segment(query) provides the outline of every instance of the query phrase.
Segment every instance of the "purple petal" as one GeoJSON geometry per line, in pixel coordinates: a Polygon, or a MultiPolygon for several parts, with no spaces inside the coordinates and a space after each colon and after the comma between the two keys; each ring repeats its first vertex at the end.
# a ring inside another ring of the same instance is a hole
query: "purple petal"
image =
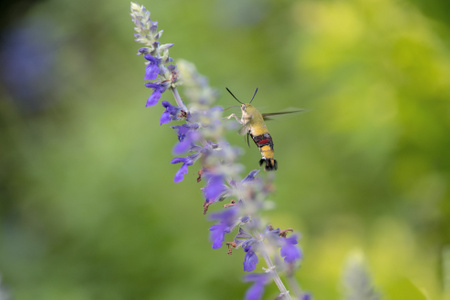
{"type": "Polygon", "coordinates": [[[235,215],[238,213],[238,210],[235,206],[233,207],[219,211],[220,212],[210,214],[209,219],[212,220],[220,220],[220,221],[225,223],[230,226],[233,224],[235,215]]]}
{"type": "Polygon", "coordinates": [[[147,80],[153,80],[157,78],[159,71],[159,67],[150,63],[151,64],[148,64],[146,68],[145,73],[144,79],[147,80]]]}
{"type": "Polygon", "coordinates": [[[155,89],[152,94],[148,99],[146,105],[146,107],[153,106],[157,103],[161,96],[161,92],[160,91],[155,89]]]}
{"type": "Polygon", "coordinates": [[[188,163],[190,161],[189,157],[176,157],[171,160],[171,164],[184,163],[188,163]]]}
{"type": "Polygon", "coordinates": [[[252,273],[254,274],[249,274],[244,277],[244,281],[253,281],[254,283],[247,291],[245,295],[245,299],[248,300],[257,300],[261,299],[264,292],[265,284],[268,284],[267,283],[270,278],[267,274],[268,273],[259,274],[261,273],[252,273]]]}
{"type": "Polygon", "coordinates": [[[227,188],[224,183],[224,177],[221,175],[213,175],[215,176],[211,176],[206,187],[203,190],[205,197],[209,202],[214,201],[218,200],[217,199],[227,188]]]}
{"type": "Polygon", "coordinates": [[[252,170],[242,181],[242,182],[246,182],[254,180],[255,176],[258,174],[259,170],[252,170]]]}
{"type": "Polygon", "coordinates": [[[188,168],[187,164],[183,164],[180,169],[176,172],[174,179],[174,181],[175,183],[180,182],[184,179],[184,175],[188,173],[188,168]]]}
{"type": "Polygon", "coordinates": [[[160,121],[160,125],[168,123],[171,121],[171,117],[169,112],[167,111],[165,111],[161,116],[160,121]]]}
{"type": "Polygon", "coordinates": [[[178,120],[179,118],[178,116],[181,109],[180,107],[175,106],[171,105],[168,101],[162,101],[162,105],[165,109],[165,110],[162,115],[160,121],[160,125],[170,122],[172,120],[178,120]]]}
{"type": "Polygon", "coordinates": [[[141,54],[145,55],[146,54],[149,52],[149,48],[147,47],[143,47],[138,50],[138,55],[141,54]]]}
{"type": "Polygon", "coordinates": [[[174,114],[178,113],[178,112],[180,108],[176,106],[171,105],[170,102],[166,101],[162,101],[162,105],[166,110],[172,114],[174,114]]]}
{"type": "Polygon", "coordinates": [[[177,132],[178,140],[181,141],[185,138],[186,134],[191,128],[196,129],[198,128],[198,124],[194,123],[196,124],[188,125],[190,124],[185,124],[172,126],[170,127],[178,131],[177,132]],[[195,127],[192,125],[196,125],[196,127],[195,127]]]}
{"type": "Polygon", "coordinates": [[[310,294],[308,293],[304,293],[301,297],[300,299],[303,300],[311,300],[312,298],[310,294]]]}
{"type": "Polygon", "coordinates": [[[284,261],[288,263],[291,263],[301,259],[301,253],[300,248],[296,246],[297,242],[297,236],[295,235],[287,239],[286,237],[284,240],[285,244],[281,247],[280,252],[281,256],[284,257],[284,261]]]}
{"type": "Polygon", "coordinates": [[[161,61],[149,54],[146,54],[145,53],[144,58],[148,60],[149,62],[146,67],[144,80],[153,80],[157,78],[159,71],[159,62],[161,61]]]}
{"type": "Polygon", "coordinates": [[[223,224],[217,224],[213,225],[209,228],[210,232],[210,239],[213,243],[212,248],[215,249],[221,248],[223,244],[224,240],[225,234],[230,232],[230,228],[228,227],[223,224]]]}
{"type": "Polygon", "coordinates": [[[232,207],[210,215],[210,220],[220,220],[220,222],[210,227],[210,239],[213,243],[213,249],[217,249],[221,247],[224,240],[225,234],[230,232],[234,223],[235,219],[234,218],[238,211],[235,207],[232,207]]]}
{"type": "MultiPolygon", "coordinates": [[[[172,64],[167,67],[169,71],[173,72],[176,68],[176,66],[172,64]]],[[[171,44],[170,48],[171,47],[175,44],[171,44]]]]}
{"type": "Polygon", "coordinates": [[[159,84],[150,82],[146,82],[148,83],[145,83],[145,85],[148,89],[149,88],[156,90],[160,90],[160,91],[162,90],[162,86],[159,84]]]}
{"type": "Polygon", "coordinates": [[[264,292],[265,286],[264,284],[260,283],[255,283],[248,289],[245,295],[245,300],[260,300],[262,297],[264,292]]]}
{"type": "Polygon", "coordinates": [[[188,139],[184,139],[183,141],[176,143],[172,151],[175,155],[179,155],[188,152],[189,148],[190,149],[192,142],[188,139]]]}
{"type": "Polygon", "coordinates": [[[269,279],[271,278],[269,274],[270,273],[252,273],[244,276],[244,282],[249,282],[251,281],[266,284],[269,279]]]}
{"type": "Polygon", "coordinates": [[[182,140],[174,146],[173,151],[174,154],[177,155],[193,151],[198,151],[199,147],[194,144],[194,143],[200,139],[200,136],[198,132],[193,130],[189,130],[184,136],[182,140]]]}
{"type": "Polygon", "coordinates": [[[250,272],[256,269],[256,264],[257,264],[259,260],[257,256],[254,251],[253,252],[252,246],[249,246],[244,249],[246,253],[243,264],[244,266],[244,271],[250,272]]]}

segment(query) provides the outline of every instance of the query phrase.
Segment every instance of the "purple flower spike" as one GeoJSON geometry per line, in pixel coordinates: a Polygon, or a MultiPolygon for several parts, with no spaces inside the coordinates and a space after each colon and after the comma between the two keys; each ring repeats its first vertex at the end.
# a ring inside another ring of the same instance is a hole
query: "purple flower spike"
{"type": "Polygon", "coordinates": [[[284,243],[284,244],[281,248],[280,253],[286,263],[292,263],[302,258],[302,255],[299,247],[296,246],[297,242],[297,235],[293,235],[293,236],[283,239],[284,243]]]}
{"type": "Polygon", "coordinates": [[[253,252],[252,246],[247,246],[244,250],[246,253],[243,264],[244,266],[244,271],[250,272],[256,269],[256,264],[257,264],[259,260],[257,256],[254,251],[253,252]]]}
{"type": "Polygon", "coordinates": [[[146,105],[146,107],[150,106],[154,106],[158,101],[160,99],[161,95],[167,88],[166,86],[161,84],[151,83],[150,82],[145,84],[146,87],[154,89],[153,93],[152,94],[148,99],[146,105]]]}
{"type": "Polygon", "coordinates": [[[160,119],[160,125],[167,123],[168,123],[173,120],[178,120],[179,118],[178,116],[181,110],[181,108],[176,106],[172,106],[168,101],[162,101],[162,106],[165,107],[165,110],[162,115],[160,119]]]}
{"type": "Polygon", "coordinates": [[[264,291],[265,286],[270,278],[267,274],[249,274],[244,277],[244,281],[253,281],[254,283],[247,291],[245,295],[245,300],[259,300],[262,298],[264,291]]]}
{"type": "Polygon", "coordinates": [[[149,61],[149,62],[146,67],[144,80],[152,80],[156,79],[159,73],[159,64],[161,61],[160,59],[156,58],[149,54],[145,54],[144,57],[145,59],[149,61]]]}

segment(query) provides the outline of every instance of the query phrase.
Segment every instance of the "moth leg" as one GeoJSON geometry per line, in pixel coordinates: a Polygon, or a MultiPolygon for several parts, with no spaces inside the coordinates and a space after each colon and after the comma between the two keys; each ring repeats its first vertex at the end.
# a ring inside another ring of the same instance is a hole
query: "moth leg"
{"type": "Polygon", "coordinates": [[[243,125],[242,121],[233,113],[229,116],[225,118],[230,119],[234,117],[239,124],[243,125]]]}

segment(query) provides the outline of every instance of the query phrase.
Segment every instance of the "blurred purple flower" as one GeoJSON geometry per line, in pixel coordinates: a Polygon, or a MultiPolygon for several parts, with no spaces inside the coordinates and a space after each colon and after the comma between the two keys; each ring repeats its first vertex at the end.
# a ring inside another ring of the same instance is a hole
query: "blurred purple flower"
{"type": "Polygon", "coordinates": [[[257,273],[253,274],[249,274],[244,277],[244,281],[248,282],[251,281],[255,283],[247,290],[247,291],[245,295],[245,300],[257,300],[261,299],[264,292],[265,285],[267,284],[268,280],[270,280],[270,276],[266,273],[257,273]]]}
{"type": "Polygon", "coordinates": [[[179,120],[179,118],[178,116],[181,110],[181,108],[176,106],[171,105],[168,101],[162,101],[162,106],[165,107],[165,110],[162,115],[160,119],[160,125],[167,123],[168,123],[173,120],[179,120]]]}
{"type": "MultiPolygon", "coordinates": [[[[161,59],[156,58],[149,54],[145,54],[144,57],[145,59],[149,61],[149,62],[146,67],[144,80],[152,80],[156,79],[159,73],[159,64],[161,63],[161,59]]],[[[144,49],[146,48],[142,48],[139,50],[144,49]]]]}
{"type": "Polygon", "coordinates": [[[192,120],[194,121],[203,122],[201,121],[205,119],[205,117],[209,119],[211,122],[207,125],[210,126],[216,126],[221,124],[221,121],[216,112],[219,112],[224,110],[223,108],[219,106],[215,106],[207,110],[198,110],[194,112],[192,112],[192,120]]]}
{"type": "Polygon", "coordinates": [[[244,250],[246,253],[243,264],[244,266],[244,271],[250,272],[256,269],[256,264],[257,264],[259,260],[256,254],[253,250],[252,246],[247,246],[244,250]]]}
{"type": "Polygon", "coordinates": [[[202,188],[207,203],[214,202],[218,201],[220,196],[227,190],[227,187],[224,182],[224,176],[219,174],[219,175],[215,174],[213,175],[207,174],[204,176],[208,179],[207,184],[204,188],[202,188]]]}
{"type": "Polygon", "coordinates": [[[143,47],[139,49],[138,50],[137,56],[138,55],[142,55],[140,54],[144,55],[150,52],[150,49],[147,47],[143,47]]]}
{"type": "Polygon", "coordinates": [[[247,232],[241,227],[239,227],[239,231],[237,235],[235,237],[234,241],[238,247],[239,246],[240,246],[245,249],[248,245],[249,246],[256,241],[251,234],[247,232]]]}
{"type": "Polygon", "coordinates": [[[286,238],[283,239],[284,245],[281,247],[280,252],[281,256],[284,257],[284,261],[287,263],[291,263],[301,259],[302,255],[299,247],[296,246],[297,242],[297,235],[293,235],[292,237],[286,238]]]}
{"type": "Polygon", "coordinates": [[[214,225],[209,228],[210,232],[210,239],[213,243],[212,248],[215,249],[221,248],[223,243],[225,234],[231,232],[233,226],[235,221],[235,217],[237,213],[237,208],[231,207],[220,212],[209,215],[211,220],[217,220],[220,222],[214,225]]]}
{"type": "Polygon", "coordinates": [[[301,295],[300,300],[311,300],[312,298],[312,296],[308,293],[304,293],[306,294],[301,295]]]}
{"type": "Polygon", "coordinates": [[[64,100],[64,98],[59,96],[60,91],[65,89],[64,78],[59,71],[59,68],[55,67],[61,58],[59,49],[64,46],[64,41],[58,37],[56,24],[50,19],[34,18],[29,18],[23,22],[13,22],[8,26],[2,28],[0,43],[0,85],[2,90],[0,93],[3,96],[0,101],[6,99],[4,95],[8,94],[12,104],[24,112],[34,112],[42,110],[49,106],[54,104],[57,100],[64,100]]]}
{"type": "Polygon", "coordinates": [[[179,141],[183,141],[185,139],[186,135],[189,130],[194,130],[198,129],[199,125],[197,123],[193,123],[191,124],[187,124],[177,125],[171,126],[171,128],[176,130],[177,132],[178,139],[179,141]]]}
{"type": "Polygon", "coordinates": [[[259,170],[253,170],[240,182],[243,183],[254,180],[256,175],[259,173],[259,170]]]}
{"type": "MultiPolygon", "coordinates": [[[[198,151],[199,151],[204,148],[196,145],[195,146],[195,142],[196,142],[200,139],[200,135],[196,130],[190,129],[183,134],[182,140],[177,143],[174,147],[172,151],[174,154],[179,155],[187,152],[198,151]]],[[[180,137],[179,135],[179,139],[180,141],[180,137]]]]}
{"type": "Polygon", "coordinates": [[[231,228],[222,223],[217,224],[213,225],[209,228],[210,232],[210,241],[213,243],[212,246],[213,249],[217,249],[221,248],[224,241],[225,234],[230,232],[231,228]]]}

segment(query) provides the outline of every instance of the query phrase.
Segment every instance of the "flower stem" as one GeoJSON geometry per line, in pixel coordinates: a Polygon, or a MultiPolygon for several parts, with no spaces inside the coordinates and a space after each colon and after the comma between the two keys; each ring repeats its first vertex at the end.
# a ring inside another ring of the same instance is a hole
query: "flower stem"
{"type": "Polygon", "coordinates": [[[268,267],[268,270],[270,270],[272,277],[275,283],[280,291],[280,294],[284,296],[284,299],[290,300],[292,299],[288,291],[282,281],[277,271],[275,266],[272,261],[265,248],[265,245],[263,241],[261,241],[262,247],[260,248],[261,250],[262,255],[268,267]]]}
{"type": "Polygon", "coordinates": [[[289,276],[287,279],[287,282],[288,280],[290,286],[294,293],[294,295],[298,295],[296,296],[302,295],[305,293],[303,292],[298,284],[298,283],[293,276],[289,276]]]}
{"type": "Polygon", "coordinates": [[[182,108],[183,110],[187,112],[188,110],[181,98],[181,97],[178,92],[176,88],[177,87],[172,87],[170,88],[172,92],[176,102],[178,106],[182,108]]]}

